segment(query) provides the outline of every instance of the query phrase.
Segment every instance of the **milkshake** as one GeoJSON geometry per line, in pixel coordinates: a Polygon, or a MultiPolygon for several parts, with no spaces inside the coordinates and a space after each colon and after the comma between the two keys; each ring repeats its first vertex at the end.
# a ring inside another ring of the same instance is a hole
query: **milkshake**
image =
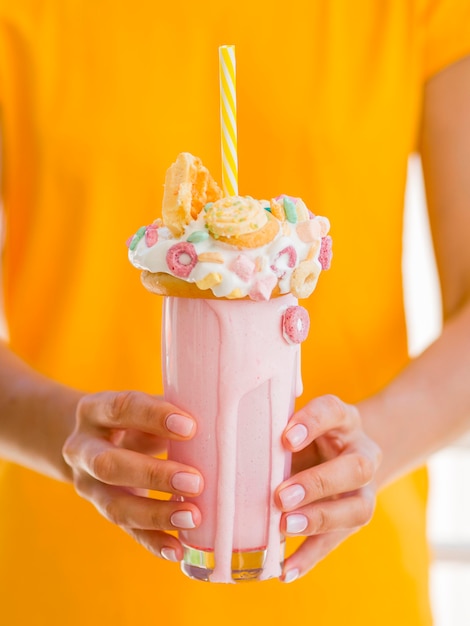
{"type": "Polygon", "coordinates": [[[290,473],[290,456],[281,444],[281,435],[294,409],[295,397],[301,394],[300,345],[309,332],[308,313],[297,301],[313,293],[320,270],[328,268],[332,251],[328,219],[312,215],[300,199],[282,195],[265,202],[241,196],[225,197],[198,159],[184,152],[167,172],[161,220],[138,230],[129,242],[129,260],[142,271],[143,284],[151,291],[164,296],[163,363],[165,399],[194,415],[199,425],[195,437],[189,442],[171,442],[168,458],[196,467],[204,477],[204,492],[193,500],[201,510],[202,521],[199,528],[178,532],[184,548],[183,572],[194,579],[215,582],[235,582],[278,577],[281,572],[284,542],[279,530],[280,512],[273,500],[274,491],[290,473]]]}

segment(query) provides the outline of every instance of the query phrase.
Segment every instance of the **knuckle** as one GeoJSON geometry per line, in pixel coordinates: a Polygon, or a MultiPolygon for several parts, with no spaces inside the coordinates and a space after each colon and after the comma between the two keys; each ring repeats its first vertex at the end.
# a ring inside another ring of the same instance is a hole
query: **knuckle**
{"type": "Polygon", "coordinates": [[[108,498],[101,504],[100,509],[103,516],[109,521],[114,524],[119,526],[124,525],[121,507],[118,499],[114,498],[108,498]]]}
{"type": "Polygon", "coordinates": [[[355,455],[354,462],[354,475],[356,478],[359,486],[363,486],[369,483],[373,479],[375,470],[375,465],[372,460],[372,459],[366,456],[358,454],[359,455],[355,455]]]}
{"type": "Polygon", "coordinates": [[[321,534],[326,532],[330,530],[330,520],[329,516],[323,507],[318,507],[315,512],[315,513],[312,525],[311,524],[313,533],[321,534]]]}
{"type": "Polygon", "coordinates": [[[356,405],[351,404],[347,404],[349,405],[345,405],[346,409],[347,412],[353,425],[357,426],[355,427],[360,427],[362,424],[362,420],[361,415],[359,410],[356,405]]]}
{"type": "Polygon", "coordinates": [[[154,554],[158,557],[158,555],[154,550],[149,537],[147,533],[141,531],[130,529],[125,529],[126,532],[141,546],[145,549],[154,554]]]}
{"type": "Polygon", "coordinates": [[[375,502],[373,498],[363,495],[360,499],[359,513],[358,518],[359,523],[362,525],[368,524],[371,520],[374,512],[375,506],[375,502]]]}
{"type": "Polygon", "coordinates": [[[151,529],[159,530],[163,530],[166,528],[170,528],[171,526],[169,520],[166,525],[162,522],[162,515],[158,510],[154,509],[149,513],[149,525],[151,529]]]}
{"type": "Polygon", "coordinates": [[[381,463],[383,458],[383,451],[381,447],[374,442],[372,442],[374,459],[375,461],[375,465],[376,469],[381,463]]]}
{"type": "Polygon", "coordinates": [[[81,425],[86,423],[90,421],[90,416],[92,416],[95,409],[96,405],[100,398],[103,394],[100,393],[96,394],[89,394],[81,397],[78,402],[75,411],[75,416],[77,425],[81,425]]]}
{"type": "Polygon", "coordinates": [[[328,485],[327,481],[320,471],[312,473],[311,480],[311,488],[316,499],[320,499],[326,496],[328,492],[328,485]]]}
{"type": "Polygon", "coordinates": [[[74,472],[74,487],[77,494],[84,499],[89,500],[89,481],[86,475],[85,475],[80,472],[74,472]]]}
{"type": "Polygon", "coordinates": [[[90,469],[93,476],[102,482],[109,484],[112,484],[116,471],[116,463],[115,456],[110,448],[97,453],[90,462],[90,469]]]}
{"type": "Polygon", "coordinates": [[[139,391],[132,390],[130,391],[123,391],[115,393],[108,407],[108,418],[113,425],[118,429],[130,427],[138,428],[139,426],[154,423],[156,418],[155,407],[153,402],[149,400],[149,396],[139,391]]]}
{"type": "Polygon", "coordinates": [[[75,410],[75,414],[77,421],[81,421],[82,420],[84,415],[87,413],[89,404],[90,404],[90,400],[88,396],[84,396],[80,398],[78,402],[75,410]]]}
{"type": "Polygon", "coordinates": [[[337,415],[342,422],[347,416],[347,407],[345,403],[341,399],[335,395],[331,394],[327,394],[322,397],[322,401],[327,412],[337,415]]]}
{"type": "Polygon", "coordinates": [[[333,394],[328,394],[321,397],[321,399],[325,413],[334,416],[339,428],[344,431],[352,431],[361,429],[362,422],[359,410],[355,405],[346,403],[337,396],[333,394]]]}
{"type": "Polygon", "coordinates": [[[108,418],[118,427],[122,425],[124,416],[128,415],[132,415],[138,403],[140,394],[135,391],[123,391],[115,393],[109,405],[108,418]]]}
{"type": "Polygon", "coordinates": [[[73,440],[74,442],[74,437],[72,434],[65,442],[62,449],[62,455],[66,463],[71,467],[73,463],[73,458],[75,454],[74,449],[73,440]]]}
{"type": "Polygon", "coordinates": [[[143,484],[149,485],[149,488],[156,488],[161,486],[162,480],[162,474],[160,466],[155,462],[150,462],[145,469],[145,475],[144,479],[145,483],[143,484]]]}

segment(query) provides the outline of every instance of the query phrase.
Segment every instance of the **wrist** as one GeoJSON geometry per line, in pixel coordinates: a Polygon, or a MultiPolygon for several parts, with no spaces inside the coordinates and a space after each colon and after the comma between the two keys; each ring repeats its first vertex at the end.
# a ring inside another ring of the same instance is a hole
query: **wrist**
{"type": "Polygon", "coordinates": [[[61,481],[70,481],[72,477],[70,469],[66,464],[62,456],[62,448],[67,438],[74,428],[76,405],[83,394],[49,379],[34,371],[3,345],[0,345],[0,457],[61,481]]]}

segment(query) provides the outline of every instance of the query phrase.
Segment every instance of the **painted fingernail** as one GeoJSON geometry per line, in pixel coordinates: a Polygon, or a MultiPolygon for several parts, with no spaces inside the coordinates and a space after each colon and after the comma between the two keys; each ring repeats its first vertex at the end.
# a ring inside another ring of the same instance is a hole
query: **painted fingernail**
{"type": "Polygon", "coordinates": [[[308,431],[305,425],[301,424],[295,424],[291,429],[286,432],[286,437],[292,447],[296,447],[303,443],[306,439],[308,435],[308,431]]]}
{"type": "Polygon", "coordinates": [[[200,476],[190,473],[183,472],[179,472],[174,474],[171,480],[171,484],[176,490],[187,493],[192,493],[196,494],[200,491],[201,481],[200,476]]]}
{"type": "Polygon", "coordinates": [[[175,434],[182,436],[189,436],[194,428],[194,421],[190,418],[182,415],[176,414],[170,414],[166,419],[166,426],[169,431],[175,434]]]}
{"type": "Polygon", "coordinates": [[[304,488],[299,484],[294,484],[284,489],[279,492],[279,497],[281,501],[282,505],[284,509],[291,509],[298,505],[305,497],[306,493],[304,488]]]}
{"type": "Polygon", "coordinates": [[[306,516],[301,514],[288,515],[286,521],[286,529],[288,533],[295,534],[303,532],[307,528],[308,524],[308,520],[306,516]]]}
{"type": "Polygon", "coordinates": [[[298,578],[300,573],[298,569],[297,568],[293,568],[293,569],[287,571],[284,577],[282,582],[287,583],[293,582],[294,581],[298,578]]]}
{"type": "Polygon", "coordinates": [[[162,557],[163,558],[169,561],[175,562],[179,562],[179,559],[177,558],[176,551],[172,548],[167,547],[163,547],[160,553],[162,557]]]}
{"type": "Polygon", "coordinates": [[[172,514],[170,520],[173,526],[178,528],[187,529],[191,529],[196,527],[195,523],[194,523],[191,511],[186,511],[177,511],[172,514]]]}

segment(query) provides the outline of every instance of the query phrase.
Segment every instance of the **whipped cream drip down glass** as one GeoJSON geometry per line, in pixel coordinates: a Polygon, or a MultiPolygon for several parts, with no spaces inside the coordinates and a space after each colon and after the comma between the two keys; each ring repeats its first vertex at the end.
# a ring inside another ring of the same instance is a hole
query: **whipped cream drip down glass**
{"type": "Polygon", "coordinates": [[[294,400],[301,392],[299,343],[293,343],[285,331],[292,330],[292,324],[305,325],[306,310],[297,306],[297,299],[290,294],[262,302],[166,297],[164,304],[163,339],[163,367],[165,398],[193,415],[198,423],[197,433],[191,441],[170,443],[169,458],[196,467],[204,477],[204,489],[201,495],[190,500],[196,503],[202,513],[202,522],[197,529],[178,531],[184,549],[183,572],[195,580],[227,583],[278,577],[281,572],[285,542],[280,533],[280,511],[274,502],[274,491],[290,473],[291,456],[282,446],[281,435],[294,409],[294,400]],[[297,313],[301,313],[301,319],[292,321],[297,313]]]}

